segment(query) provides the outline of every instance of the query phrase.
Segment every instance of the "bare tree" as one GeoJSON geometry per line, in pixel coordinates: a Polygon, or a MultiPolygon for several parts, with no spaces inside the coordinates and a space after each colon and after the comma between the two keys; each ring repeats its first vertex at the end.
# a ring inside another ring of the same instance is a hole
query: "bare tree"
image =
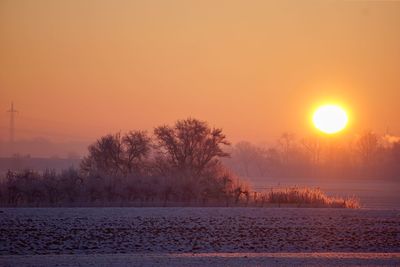
{"type": "Polygon", "coordinates": [[[74,168],[70,168],[62,171],[59,178],[60,191],[64,195],[64,199],[68,202],[74,202],[78,200],[80,194],[80,190],[83,182],[82,178],[79,175],[78,170],[72,169],[74,168]]]}
{"type": "Polygon", "coordinates": [[[56,203],[58,202],[61,195],[61,191],[60,193],[58,189],[59,188],[57,176],[55,170],[52,170],[48,169],[43,173],[42,178],[42,182],[46,196],[48,202],[52,204],[56,203]]]}
{"type": "Polygon", "coordinates": [[[291,155],[293,152],[294,147],[295,143],[295,135],[292,133],[286,132],[281,135],[281,136],[278,140],[278,144],[279,144],[282,155],[282,160],[284,164],[288,164],[291,158],[291,155]]]}
{"type": "Polygon", "coordinates": [[[241,174],[247,177],[254,176],[265,176],[270,169],[271,164],[268,153],[268,150],[261,146],[257,146],[245,141],[241,141],[235,145],[232,154],[233,162],[231,167],[236,170],[241,174]]]}
{"type": "Polygon", "coordinates": [[[311,137],[307,138],[303,138],[301,142],[301,143],[306,150],[306,152],[309,156],[309,158],[312,164],[314,165],[318,165],[320,161],[321,150],[321,148],[322,150],[320,141],[318,138],[314,138],[311,137]]]}
{"type": "Polygon", "coordinates": [[[149,155],[151,147],[151,139],[147,136],[146,132],[140,131],[132,131],[121,137],[121,133],[113,134],[115,135],[110,134],[102,137],[93,144],[88,147],[89,155],[82,160],[81,166],[81,170],[86,174],[97,172],[101,174],[126,176],[135,172],[140,173],[143,161],[149,155]]]}
{"type": "Polygon", "coordinates": [[[374,133],[370,131],[366,132],[360,136],[356,143],[356,147],[360,155],[361,159],[361,161],[365,164],[369,165],[373,160],[377,152],[379,147],[378,136],[374,133]]]}
{"type": "Polygon", "coordinates": [[[143,131],[131,131],[125,135],[122,140],[124,149],[126,167],[128,173],[136,172],[141,173],[144,161],[148,156],[151,150],[151,140],[147,133],[143,131]]]}
{"type": "Polygon", "coordinates": [[[211,128],[205,122],[190,118],[189,119],[177,121],[174,126],[163,126],[157,127],[154,131],[159,152],[167,162],[170,168],[193,175],[200,175],[210,163],[218,161],[218,158],[230,156],[229,154],[223,151],[222,146],[231,144],[227,140],[221,129],[211,128]]]}
{"type": "Polygon", "coordinates": [[[123,161],[124,153],[122,143],[121,135],[118,133],[114,135],[110,134],[102,137],[93,144],[88,147],[89,155],[83,159],[81,164],[81,168],[85,173],[96,172],[114,175],[120,174],[124,174],[124,159],[123,161]]]}
{"type": "Polygon", "coordinates": [[[252,144],[248,142],[243,141],[238,143],[234,146],[234,156],[237,160],[238,165],[242,166],[242,173],[247,177],[249,177],[251,173],[251,166],[255,159],[256,155],[256,149],[252,144]]]}

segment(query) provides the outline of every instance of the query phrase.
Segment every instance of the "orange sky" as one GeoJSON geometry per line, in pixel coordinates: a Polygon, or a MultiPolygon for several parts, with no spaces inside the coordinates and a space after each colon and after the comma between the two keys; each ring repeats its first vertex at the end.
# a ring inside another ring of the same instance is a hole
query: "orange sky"
{"type": "Polygon", "coordinates": [[[356,132],[367,128],[383,133],[387,125],[393,134],[400,134],[400,2],[368,1],[234,1],[93,1],[85,0],[57,1],[53,0],[41,1],[0,0],[0,133],[0,140],[8,139],[8,117],[6,111],[13,99],[19,112],[17,119],[17,139],[42,135],[57,140],[91,140],[104,133],[132,129],[150,129],[154,126],[190,116],[209,121],[211,125],[222,127],[231,141],[247,140],[258,142],[267,141],[286,131],[307,135],[310,131],[310,112],[315,105],[332,100],[342,103],[351,111],[351,123],[349,131],[356,132]]]}

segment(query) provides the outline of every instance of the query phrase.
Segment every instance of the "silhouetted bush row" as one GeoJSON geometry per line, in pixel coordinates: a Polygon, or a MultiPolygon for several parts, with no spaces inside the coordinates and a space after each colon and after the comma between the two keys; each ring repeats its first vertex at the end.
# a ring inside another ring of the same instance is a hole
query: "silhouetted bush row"
{"type": "Polygon", "coordinates": [[[28,170],[20,172],[8,172],[5,179],[0,183],[0,202],[5,205],[15,206],[22,205],[48,205],[82,203],[131,203],[136,202],[140,203],[147,202],[159,203],[178,202],[206,204],[209,202],[218,203],[222,205],[236,205],[242,203],[249,194],[248,188],[237,180],[232,180],[229,173],[220,168],[220,176],[204,176],[197,184],[191,180],[183,180],[178,177],[160,177],[114,176],[94,176],[90,175],[83,178],[77,170],[70,169],[58,174],[50,170],[41,174],[28,170]]]}
{"type": "Polygon", "coordinates": [[[354,197],[344,198],[328,197],[319,189],[297,187],[272,189],[266,192],[251,192],[245,184],[241,184],[238,180],[232,181],[228,172],[222,172],[219,179],[204,180],[197,184],[197,189],[191,188],[188,183],[175,178],[170,180],[159,177],[152,177],[146,180],[136,177],[113,177],[89,176],[83,179],[77,170],[70,169],[58,174],[53,171],[46,171],[42,174],[27,170],[19,173],[8,172],[5,180],[0,185],[0,203],[9,206],[31,206],[64,205],[71,206],[90,205],[101,206],[113,204],[118,205],[148,206],[157,205],[165,206],[174,205],[182,205],[205,206],[209,205],[226,206],[257,206],[262,207],[275,204],[279,206],[284,205],[294,205],[298,207],[308,207],[360,208],[360,204],[358,199],[354,197]]]}
{"type": "Polygon", "coordinates": [[[137,201],[152,202],[157,201],[167,202],[172,201],[205,203],[209,201],[238,204],[243,198],[248,199],[249,191],[246,185],[242,183],[222,165],[220,158],[229,156],[221,147],[229,144],[221,129],[211,128],[204,122],[191,118],[179,121],[173,126],[162,126],[155,128],[153,137],[142,131],[133,131],[123,135],[119,133],[103,136],[90,146],[88,155],[83,159],[79,170],[70,169],[59,174],[49,170],[41,174],[32,171],[16,172],[8,172],[1,185],[0,192],[0,198],[2,202],[12,205],[35,203],[50,203],[95,202],[128,202],[137,201]]]}

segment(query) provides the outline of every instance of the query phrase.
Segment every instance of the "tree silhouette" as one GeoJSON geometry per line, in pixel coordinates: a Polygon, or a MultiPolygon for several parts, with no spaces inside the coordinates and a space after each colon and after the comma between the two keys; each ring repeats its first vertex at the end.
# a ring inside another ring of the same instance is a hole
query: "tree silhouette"
{"type": "Polygon", "coordinates": [[[379,147],[378,136],[374,133],[370,131],[366,132],[360,136],[356,143],[357,149],[360,155],[362,163],[369,165],[371,164],[377,152],[379,147]]]}
{"type": "Polygon", "coordinates": [[[145,158],[149,155],[151,147],[151,139],[148,137],[146,132],[140,131],[132,131],[122,137],[120,133],[114,134],[115,135],[110,134],[102,137],[93,144],[88,147],[89,153],[82,161],[81,168],[84,174],[95,173],[114,175],[119,175],[126,176],[135,172],[139,173],[141,170],[141,164],[145,158]]]}
{"type": "Polygon", "coordinates": [[[190,118],[189,119],[177,121],[174,126],[163,126],[157,127],[154,131],[160,155],[162,156],[167,163],[166,167],[173,170],[194,175],[201,175],[204,170],[211,164],[218,162],[218,158],[230,156],[222,150],[222,145],[230,145],[221,129],[214,128],[210,128],[206,122],[190,118]]]}

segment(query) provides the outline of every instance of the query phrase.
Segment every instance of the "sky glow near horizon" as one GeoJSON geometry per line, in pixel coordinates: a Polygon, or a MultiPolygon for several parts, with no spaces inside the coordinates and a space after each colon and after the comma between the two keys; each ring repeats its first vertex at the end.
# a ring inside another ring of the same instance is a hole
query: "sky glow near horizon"
{"type": "Polygon", "coordinates": [[[287,1],[132,1],[14,1],[0,0],[0,111],[0,140],[8,140],[8,110],[12,100],[19,112],[16,117],[17,139],[44,136],[56,141],[79,140],[90,141],[105,133],[138,129],[150,130],[161,124],[170,124],[177,120],[192,117],[207,121],[213,126],[221,127],[232,142],[243,140],[258,142],[273,140],[283,132],[293,132],[303,137],[317,132],[309,120],[309,114],[323,102],[341,102],[351,113],[352,123],[347,132],[351,134],[368,129],[383,133],[388,128],[395,136],[400,134],[399,108],[400,90],[400,29],[400,2],[316,1],[299,2],[287,1]]]}

